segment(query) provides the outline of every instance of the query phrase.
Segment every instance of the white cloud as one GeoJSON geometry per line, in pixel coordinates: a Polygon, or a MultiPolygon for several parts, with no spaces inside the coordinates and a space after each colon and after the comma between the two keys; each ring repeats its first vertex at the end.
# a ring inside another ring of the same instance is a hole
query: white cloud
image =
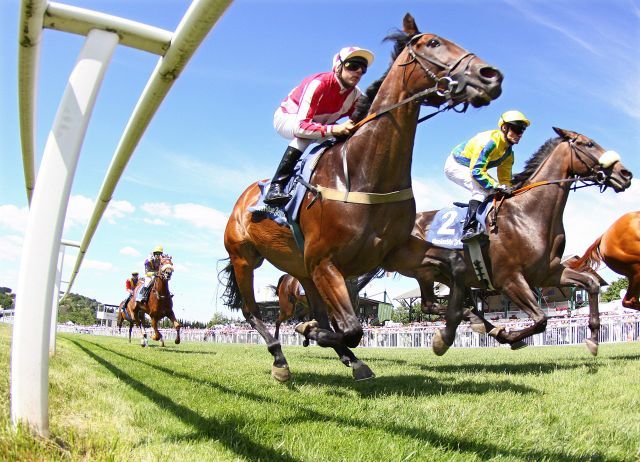
{"type": "Polygon", "coordinates": [[[104,262],[96,260],[85,259],[82,266],[86,269],[92,269],[100,271],[110,271],[114,270],[114,265],[108,262],[104,262]]]}
{"type": "Polygon", "coordinates": [[[129,246],[123,247],[125,248],[120,249],[119,253],[125,255],[136,257],[140,256],[141,254],[140,252],[133,248],[129,246]]]}
{"type": "Polygon", "coordinates": [[[0,235],[0,261],[17,261],[21,258],[23,240],[22,236],[12,235],[0,235]]]}
{"type": "Polygon", "coordinates": [[[68,205],[65,223],[65,227],[72,227],[78,225],[85,225],[88,221],[94,209],[94,203],[92,199],[81,195],[74,195],[76,196],[71,196],[68,205]]]}
{"type": "Polygon", "coordinates": [[[15,231],[24,232],[27,226],[28,212],[27,206],[20,208],[10,204],[6,205],[0,205],[0,225],[15,231]]]}
{"type": "Polygon", "coordinates": [[[115,218],[122,218],[129,214],[133,213],[135,211],[135,207],[131,203],[127,201],[110,201],[109,205],[105,211],[104,216],[111,224],[116,223],[115,218]]]}
{"type": "Polygon", "coordinates": [[[147,218],[146,217],[143,221],[148,224],[152,225],[163,226],[167,225],[168,224],[164,221],[158,218],[151,219],[147,218]]]}
{"type": "Polygon", "coordinates": [[[215,209],[198,204],[190,203],[177,204],[173,205],[165,203],[144,203],[141,207],[144,211],[153,216],[166,218],[172,218],[190,223],[198,228],[202,228],[214,230],[222,230],[226,226],[227,216],[223,213],[215,209]]]}

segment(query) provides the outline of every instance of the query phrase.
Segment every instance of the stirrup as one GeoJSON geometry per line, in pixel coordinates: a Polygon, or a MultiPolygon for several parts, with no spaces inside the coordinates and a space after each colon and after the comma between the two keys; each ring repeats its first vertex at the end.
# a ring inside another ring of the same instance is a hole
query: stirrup
{"type": "Polygon", "coordinates": [[[472,240],[481,234],[481,233],[476,230],[472,229],[468,229],[462,236],[461,239],[462,242],[467,242],[472,240]]]}
{"type": "Polygon", "coordinates": [[[291,196],[287,194],[275,194],[275,193],[270,196],[267,194],[263,201],[266,205],[275,206],[283,206],[287,204],[290,200],[291,196]]]}

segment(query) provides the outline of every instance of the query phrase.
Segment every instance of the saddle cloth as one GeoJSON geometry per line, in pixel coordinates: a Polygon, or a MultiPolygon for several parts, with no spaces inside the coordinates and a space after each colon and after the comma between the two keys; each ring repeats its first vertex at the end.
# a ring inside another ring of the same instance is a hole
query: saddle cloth
{"type": "Polygon", "coordinates": [[[264,198],[272,180],[264,180],[257,182],[260,189],[260,194],[256,203],[248,208],[248,211],[252,212],[253,220],[258,221],[265,218],[270,219],[282,226],[287,226],[291,228],[298,247],[302,250],[304,239],[297,223],[302,202],[307,191],[306,187],[298,180],[300,176],[304,181],[309,182],[312,174],[315,169],[320,158],[327,148],[335,144],[335,140],[330,140],[315,147],[298,162],[294,169],[294,173],[291,179],[284,189],[292,198],[283,208],[275,207],[264,204],[264,198]]]}
{"type": "MultiPolygon", "coordinates": [[[[463,232],[463,225],[466,217],[467,209],[467,205],[455,203],[453,206],[447,207],[438,211],[435,216],[424,237],[427,242],[439,247],[456,250],[463,250],[463,244],[461,240],[463,232]]],[[[479,225],[479,231],[486,235],[486,230],[485,219],[491,208],[490,201],[486,201],[478,207],[476,215],[479,225]]]]}

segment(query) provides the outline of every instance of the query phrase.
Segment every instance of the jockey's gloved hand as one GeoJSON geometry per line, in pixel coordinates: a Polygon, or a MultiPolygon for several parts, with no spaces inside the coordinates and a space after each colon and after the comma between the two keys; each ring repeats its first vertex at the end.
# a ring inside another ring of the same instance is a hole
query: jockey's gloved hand
{"type": "Polygon", "coordinates": [[[509,186],[501,184],[498,184],[493,187],[493,191],[492,192],[496,193],[500,193],[508,196],[512,194],[513,192],[513,188],[509,186]]]}

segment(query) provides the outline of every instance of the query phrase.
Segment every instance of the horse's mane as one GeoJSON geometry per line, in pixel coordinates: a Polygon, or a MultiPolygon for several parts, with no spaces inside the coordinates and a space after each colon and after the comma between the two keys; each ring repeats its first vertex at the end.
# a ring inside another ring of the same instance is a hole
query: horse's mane
{"type": "Polygon", "coordinates": [[[386,72],[378,79],[371,84],[357,101],[355,110],[351,117],[351,118],[355,123],[363,119],[368,113],[371,105],[390,69],[393,63],[405,47],[412,37],[412,35],[409,35],[402,31],[398,30],[390,34],[383,39],[383,42],[390,41],[394,42],[394,49],[391,55],[391,62],[386,72]]]}
{"type": "Polygon", "coordinates": [[[527,160],[523,171],[514,175],[512,179],[512,184],[515,189],[522,187],[527,180],[535,173],[538,168],[548,157],[562,140],[559,136],[548,140],[527,160]]]}

